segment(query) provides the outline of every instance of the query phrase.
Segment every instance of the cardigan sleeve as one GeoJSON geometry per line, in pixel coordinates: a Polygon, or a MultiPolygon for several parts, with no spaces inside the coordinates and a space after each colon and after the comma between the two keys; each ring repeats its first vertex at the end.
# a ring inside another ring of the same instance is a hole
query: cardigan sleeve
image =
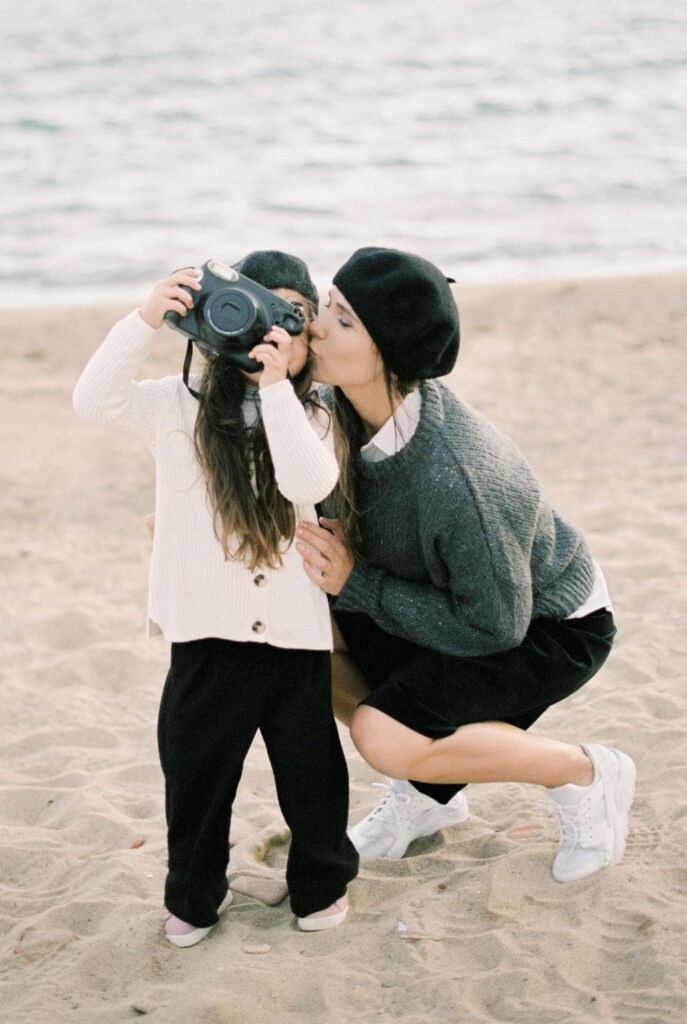
{"type": "Polygon", "coordinates": [[[318,417],[309,420],[307,411],[296,395],[290,381],[284,380],[260,390],[262,415],[278,488],[284,497],[295,504],[314,504],[324,499],[335,487],[338,477],[338,465],[333,451],[332,430],[318,417]]]}
{"type": "Polygon", "coordinates": [[[431,583],[405,580],[383,569],[358,561],[334,604],[335,610],[365,612],[384,630],[412,641],[423,647],[457,657],[481,656],[515,647],[521,643],[530,624],[532,612],[532,584],[527,552],[513,543],[508,550],[508,571],[497,571],[495,566],[501,564],[491,547],[477,506],[467,495],[459,503],[460,512],[449,522],[437,522],[428,539],[434,558],[443,565],[446,587],[442,588],[431,583]]]}
{"type": "Polygon", "coordinates": [[[162,404],[170,395],[170,385],[177,379],[170,377],[154,380],[137,381],[133,378],[151,350],[156,331],[143,321],[138,310],[133,310],[129,315],[115,324],[87,364],[76,385],[73,397],[74,410],[83,419],[97,426],[138,438],[150,445],[154,444],[156,427],[162,404]]]}

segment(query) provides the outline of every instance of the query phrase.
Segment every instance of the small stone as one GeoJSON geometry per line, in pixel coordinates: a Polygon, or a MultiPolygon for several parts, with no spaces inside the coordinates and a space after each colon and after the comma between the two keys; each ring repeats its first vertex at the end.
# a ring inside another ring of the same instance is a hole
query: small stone
{"type": "Polygon", "coordinates": [[[243,952],[250,954],[265,954],[269,952],[272,947],[268,944],[255,944],[253,945],[247,945],[243,947],[243,952]]]}
{"type": "Polygon", "coordinates": [[[130,849],[138,849],[144,844],[145,840],[143,837],[134,838],[130,844],[130,849]]]}
{"type": "Polygon", "coordinates": [[[440,882],[439,884],[438,882],[437,888],[440,890],[446,890],[448,886],[448,883],[444,882],[440,882]]]}
{"type": "Polygon", "coordinates": [[[525,837],[531,833],[537,831],[541,831],[543,828],[542,824],[532,823],[521,824],[510,829],[508,833],[508,837],[516,839],[521,837],[525,837]]]}

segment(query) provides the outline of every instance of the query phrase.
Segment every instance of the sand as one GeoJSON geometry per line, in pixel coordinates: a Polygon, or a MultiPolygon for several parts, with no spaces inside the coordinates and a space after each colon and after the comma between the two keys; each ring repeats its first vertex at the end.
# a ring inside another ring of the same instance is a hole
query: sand
{"type": "MultiPolygon", "coordinates": [[[[163,792],[155,741],[156,710],[167,662],[166,643],[143,638],[149,541],[142,521],[153,505],[152,461],[144,448],[84,425],[72,412],[69,396],[81,366],[123,308],[5,312],[2,319],[1,616],[3,663],[0,804],[0,1018],[14,1024],[110,1024],[142,1016],[166,1024],[238,1024],[274,1020],[297,1024],[426,1024],[427,1020],[516,1024],[662,1023],[687,1019],[685,921],[687,917],[685,738],[685,422],[687,274],[459,290],[465,342],[451,383],[521,445],[560,511],[584,528],[611,587],[619,626],[617,647],[604,669],[582,692],[547,713],[536,729],[563,739],[597,741],[619,746],[636,759],[640,779],[624,863],[581,882],[561,887],[550,877],[558,830],[543,792],[521,785],[472,786],[468,822],[414,844],[405,860],[365,865],[350,891],[353,914],[332,933],[300,934],[285,901],[271,907],[239,892],[211,937],[193,950],[177,951],[160,938],[160,906],[165,867],[163,792]]],[[[256,741],[248,760],[236,803],[230,874],[278,880],[283,872],[288,841],[263,747],[256,741]]],[[[355,821],[378,801],[377,780],[344,737],[351,772],[351,817],[355,821]]],[[[181,338],[162,337],[151,373],[178,372],[184,354],[181,338]]]]}

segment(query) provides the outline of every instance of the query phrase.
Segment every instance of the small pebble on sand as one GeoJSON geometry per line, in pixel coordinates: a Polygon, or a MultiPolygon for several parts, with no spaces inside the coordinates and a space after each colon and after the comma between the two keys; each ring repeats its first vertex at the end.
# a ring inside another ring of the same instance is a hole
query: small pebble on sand
{"type": "Polygon", "coordinates": [[[528,823],[520,825],[511,828],[507,833],[509,837],[514,838],[526,837],[533,832],[540,831],[544,828],[541,824],[533,823],[528,823]]]}

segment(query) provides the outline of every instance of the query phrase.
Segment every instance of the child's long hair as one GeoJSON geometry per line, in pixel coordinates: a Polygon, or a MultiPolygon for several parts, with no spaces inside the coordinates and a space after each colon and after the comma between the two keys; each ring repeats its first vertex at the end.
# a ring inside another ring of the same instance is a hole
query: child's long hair
{"type": "MultiPolygon", "coordinates": [[[[357,504],[356,491],[356,462],[360,449],[367,441],[362,420],[340,387],[334,386],[332,390],[332,414],[336,455],[339,467],[338,482],[334,493],[336,516],[354,556],[365,556],[362,534],[359,521],[360,511],[357,504]]],[[[384,376],[389,405],[389,415],[393,417],[396,430],[402,436],[394,411],[394,398],[403,398],[417,387],[418,382],[401,380],[384,366],[384,376]]]]}
{"type": "MultiPolygon", "coordinates": [[[[252,571],[259,567],[278,568],[282,563],[282,544],[291,542],[295,536],[296,520],[294,506],[278,490],[264,426],[260,415],[253,426],[246,426],[242,409],[247,381],[239,369],[221,357],[210,357],[199,387],[199,408],[194,431],[194,444],[197,457],[206,477],[215,533],[226,558],[245,561],[252,571]]],[[[292,382],[297,396],[307,408],[323,408],[312,388],[311,368],[307,365],[292,382]]]]}

